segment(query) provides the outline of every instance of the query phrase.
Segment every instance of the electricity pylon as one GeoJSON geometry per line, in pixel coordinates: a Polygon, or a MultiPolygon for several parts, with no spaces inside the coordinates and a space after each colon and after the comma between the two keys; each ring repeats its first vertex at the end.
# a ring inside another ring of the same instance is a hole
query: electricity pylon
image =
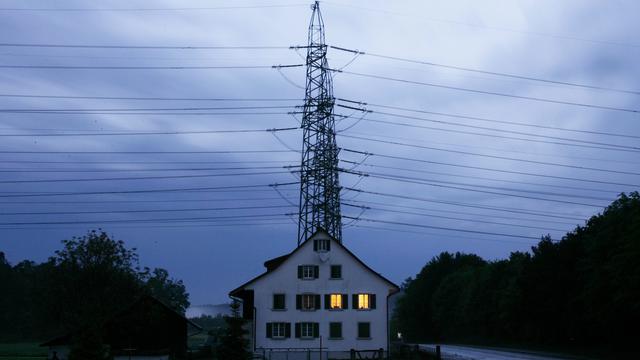
{"type": "Polygon", "coordinates": [[[302,122],[303,136],[302,157],[300,177],[301,186],[299,207],[298,246],[320,228],[325,230],[341,243],[342,231],[340,204],[340,189],[338,171],[338,149],[335,136],[334,103],[332,79],[327,60],[327,46],[325,42],[324,25],[318,0],[312,6],[313,12],[309,28],[306,64],[306,86],[302,122]]]}

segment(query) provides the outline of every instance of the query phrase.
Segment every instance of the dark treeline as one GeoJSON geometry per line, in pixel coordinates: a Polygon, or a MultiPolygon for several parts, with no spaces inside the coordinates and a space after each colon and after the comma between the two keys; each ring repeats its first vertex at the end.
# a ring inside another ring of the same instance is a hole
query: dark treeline
{"type": "Polygon", "coordinates": [[[0,251],[0,342],[31,341],[45,340],[91,324],[98,324],[116,312],[122,310],[140,296],[147,294],[154,296],[179,312],[183,312],[189,304],[185,287],[182,282],[170,278],[166,270],[158,268],[153,270],[140,267],[135,249],[127,249],[122,241],[112,240],[106,233],[93,231],[84,236],[62,241],[62,248],[45,262],[38,264],[31,261],[23,261],[14,265],[9,263],[4,254],[0,251]]]}
{"type": "Polygon", "coordinates": [[[593,217],[557,242],[545,237],[529,252],[514,252],[508,259],[488,262],[475,255],[442,253],[427,263],[415,279],[408,279],[404,284],[405,295],[399,302],[395,318],[399,330],[407,341],[427,341],[513,344],[554,347],[612,347],[618,345],[628,348],[634,344],[640,334],[640,219],[640,195],[635,192],[627,196],[623,194],[601,214],[593,217]]]}

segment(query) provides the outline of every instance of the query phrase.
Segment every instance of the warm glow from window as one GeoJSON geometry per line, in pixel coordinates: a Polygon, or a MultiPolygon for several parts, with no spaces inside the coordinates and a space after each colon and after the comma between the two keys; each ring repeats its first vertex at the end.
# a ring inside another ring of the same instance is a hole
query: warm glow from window
{"type": "Polygon", "coordinates": [[[342,295],[340,294],[331,294],[330,297],[330,301],[331,309],[341,309],[343,308],[342,299],[342,295]]]}
{"type": "Polygon", "coordinates": [[[370,295],[368,294],[358,294],[358,309],[369,309],[370,307],[370,295]]]}

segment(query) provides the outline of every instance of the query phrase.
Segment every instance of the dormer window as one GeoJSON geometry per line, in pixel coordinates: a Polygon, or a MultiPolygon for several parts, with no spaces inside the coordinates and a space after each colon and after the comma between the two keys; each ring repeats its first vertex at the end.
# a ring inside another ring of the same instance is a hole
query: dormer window
{"type": "Polygon", "coordinates": [[[330,251],[330,240],[328,239],[315,239],[314,242],[314,251],[319,252],[326,252],[330,251]]]}

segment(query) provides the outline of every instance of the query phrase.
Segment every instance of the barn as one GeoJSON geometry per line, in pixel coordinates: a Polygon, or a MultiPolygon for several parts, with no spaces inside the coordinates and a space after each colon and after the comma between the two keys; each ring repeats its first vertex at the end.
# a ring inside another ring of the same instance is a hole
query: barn
{"type": "MultiPolygon", "coordinates": [[[[141,360],[162,360],[178,358],[186,358],[187,350],[187,338],[190,330],[200,331],[200,327],[152,296],[145,295],[133,302],[130,306],[111,317],[100,326],[103,341],[114,360],[136,359],[141,360]]],[[[46,342],[40,345],[49,348],[48,359],[54,358],[54,354],[60,360],[67,360],[71,346],[83,330],[79,329],[46,342]]]]}
{"type": "Polygon", "coordinates": [[[251,347],[254,353],[272,359],[307,359],[350,358],[352,351],[388,354],[389,324],[388,299],[400,290],[398,286],[370,268],[343,245],[323,230],[319,230],[289,254],[265,262],[266,271],[230,292],[230,296],[241,301],[243,306],[242,316],[247,320],[251,347]]]}

